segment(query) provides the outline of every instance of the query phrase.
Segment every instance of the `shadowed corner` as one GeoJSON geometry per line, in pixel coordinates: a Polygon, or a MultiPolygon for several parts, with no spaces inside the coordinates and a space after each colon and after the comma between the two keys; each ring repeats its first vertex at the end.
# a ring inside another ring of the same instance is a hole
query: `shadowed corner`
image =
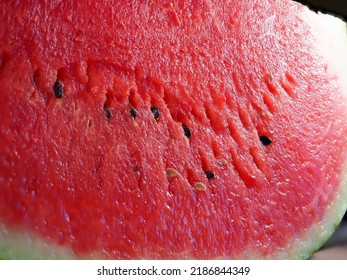
{"type": "Polygon", "coordinates": [[[293,0],[306,6],[311,10],[317,13],[319,12],[332,15],[340,18],[346,22],[347,22],[347,2],[339,0],[332,1],[324,0],[308,0],[310,1],[302,0],[293,0]]]}
{"type": "Polygon", "coordinates": [[[314,260],[347,260],[347,213],[346,213],[341,223],[336,230],[332,236],[322,248],[312,255],[311,259],[314,260]]]}

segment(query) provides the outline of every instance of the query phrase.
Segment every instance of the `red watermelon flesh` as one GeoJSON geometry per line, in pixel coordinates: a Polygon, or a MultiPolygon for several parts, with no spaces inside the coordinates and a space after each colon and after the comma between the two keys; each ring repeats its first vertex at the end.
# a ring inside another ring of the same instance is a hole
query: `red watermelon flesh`
{"type": "Polygon", "coordinates": [[[344,164],[346,160],[347,132],[346,79],[340,67],[347,64],[339,55],[346,45],[335,45],[327,39],[332,30],[325,26],[324,16],[315,14],[302,5],[288,0],[276,1],[255,0],[233,1],[183,1],[65,1],[48,3],[44,1],[0,1],[0,237],[3,244],[10,243],[10,253],[6,257],[17,256],[13,239],[24,247],[33,242],[19,241],[25,235],[50,252],[47,257],[52,257],[59,248],[68,248],[70,256],[131,259],[139,258],[305,258],[325,240],[346,209],[344,164]]]}

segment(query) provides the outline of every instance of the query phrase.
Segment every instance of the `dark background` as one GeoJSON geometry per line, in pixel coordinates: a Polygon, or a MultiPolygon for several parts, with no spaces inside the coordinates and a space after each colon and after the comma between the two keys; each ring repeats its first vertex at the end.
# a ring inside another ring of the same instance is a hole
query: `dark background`
{"type": "Polygon", "coordinates": [[[309,0],[305,1],[295,0],[297,2],[307,5],[314,10],[319,10],[324,12],[328,12],[343,17],[347,20],[347,1],[345,0],[309,0]]]}

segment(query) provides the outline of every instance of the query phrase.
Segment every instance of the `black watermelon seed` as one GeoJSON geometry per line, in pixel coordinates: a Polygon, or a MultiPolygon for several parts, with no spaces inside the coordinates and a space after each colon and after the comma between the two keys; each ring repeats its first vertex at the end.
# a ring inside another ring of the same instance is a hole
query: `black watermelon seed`
{"type": "Polygon", "coordinates": [[[130,110],[130,112],[131,116],[135,119],[137,116],[137,111],[132,107],[130,110]]]}
{"type": "Polygon", "coordinates": [[[182,124],[183,129],[184,131],[184,135],[188,138],[190,138],[192,134],[191,133],[190,129],[184,124],[182,124]]]}
{"type": "Polygon", "coordinates": [[[107,118],[108,119],[109,119],[113,116],[112,115],[111,111],[109,107],[105,105],[104,107],[104,111],[107,118]]]}
{"type": "Polygon", "coordinates": [[[210,171],[205,171],[205,174],[208,180],[214,179],[214,173],[210,171]]]}
{"type": "Polygon", "coordinates": [[[158,119],[160,117],[160,113],[157,107],[156,106],[152,106],[151,108],[151,112],[152,112],[155,119],[158,119]]]}
{"type": "Polygon", "coordinates": [[[64,87],[62,82],[58,80],[54,83],[53,87],[53,91],[56,98],[62,98],[64,91],[64,87]]]}
{"type": "Polygon", "coordinates": [[[271,139],[270,139],[266,136],[259,136],[259,138],[261,142],[264,146],[267,146],[271,144],[272,143],[271,139]]]}

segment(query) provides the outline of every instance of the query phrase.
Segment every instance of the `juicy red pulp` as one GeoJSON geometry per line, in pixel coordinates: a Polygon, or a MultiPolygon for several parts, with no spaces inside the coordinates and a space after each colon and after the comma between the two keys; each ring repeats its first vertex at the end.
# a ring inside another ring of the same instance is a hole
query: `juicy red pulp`
{"type": "Polygon", "coordinates": [[[300,17],[301,7],[289,1],[193,1],[154,1],[149,4],[141,1],[61,2],[49,6],[42,2],[32,5],[22,2],[0,3],[0,32],[0,105],[0,218],[8,226],[35,232],[47,240],[71,247],[77,255],[97,252],[110,258],[194,258],[237,257],[249,250],[265,256],[284,249],[314,223],[322,218],[326,207],[336,194],[346,150],[346,110],[342,96],[330,94],[339,91],[338,84],[326,70],[326,63],[311,49],[315,42],[300,17]]]}

